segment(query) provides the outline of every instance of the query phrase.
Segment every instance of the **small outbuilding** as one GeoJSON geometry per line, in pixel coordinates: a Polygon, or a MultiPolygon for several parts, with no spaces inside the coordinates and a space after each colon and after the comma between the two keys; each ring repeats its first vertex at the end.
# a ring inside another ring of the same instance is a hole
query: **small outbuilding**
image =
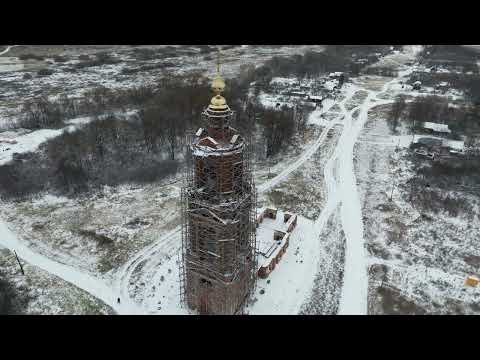
{"type": "Polygon", "coordinates": [[[308,95],[308,100],[317,104],[321,104],[324,99],[324,97],[320,96],[316,96],[310,95],[309,97],[308,95]]]}
{"type": "Polygon", "coordinates": [[[420,90],[421,88],[422,83],[419,81],[417,81],[413,83],[412,88],[414,90],[420,90]]]}
{"type": "Polygon", "coordinates": [[[480,279],[478,277],[471,275],[473,276],[468,276],[465,282],[465,285],[473,287],[475,287],[480,283],[480,279]]]}
{"type": "Polygon", "coordinates": [[[423,122],[422,126],[423,130],[429,133],[433,134],[442,135],[446,135],[451,133],[451,129],[450,131],[448,124],[442,124],[430,122],[423,122]]]}

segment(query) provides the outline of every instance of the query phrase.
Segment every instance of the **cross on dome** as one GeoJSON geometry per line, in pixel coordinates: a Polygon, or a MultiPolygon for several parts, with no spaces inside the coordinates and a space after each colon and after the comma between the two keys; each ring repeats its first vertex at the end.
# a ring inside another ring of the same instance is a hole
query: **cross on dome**
{"type": "Polygon", "coordinates": [[[209,107],[213,110],[223,110],[227,108],[226,102],[225,98],[220,95],[225,90],[225,83],[220,73],[220,68],[221,64],[220,57],[220,49],[218,49],[217,58],[217,73],[215,77],[212,82],[211,87],[215,95],[212,99],[209,107]]]}

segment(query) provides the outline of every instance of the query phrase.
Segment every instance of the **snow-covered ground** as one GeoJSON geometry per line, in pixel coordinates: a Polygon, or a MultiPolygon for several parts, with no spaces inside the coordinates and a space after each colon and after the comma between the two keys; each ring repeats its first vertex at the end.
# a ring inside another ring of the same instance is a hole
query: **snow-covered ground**
{"type": "MultiPolygon", "coordinates": [[[[65,131],[73,132],[77,128],[86,124],[87,124],[95,119],[91,116],[81,117],[66,120],[64,124],[68,125],[61,129],[43,129],[31,131],[30,130],[20,129],[0,132],[0,166],[12,160],[13,154],[17,153],[19,154],[36,151],[40,145],[48,140],[60,135],[65,131]]],[[[127,119],[135,115],[138,111],[133,110],[123,113],[114,113],[119,118],[127,119]]],[[[108,115],[98,117],[99,121],[108,115]]]]}
{"type": "MultiPolygon", "coordinates": [[[[271,314],[298,314],[303,303],[308,295],[305,290],[310,289],[312,280],[312,269],[318,258],[318,239],[315,235],[313,226],[313,222],[303,217],[299,216],[297,226],[291,234],[289,241],[289,247],[279,263],[267,279],[258,279],[257,283],[257,287],[253,302],[247,309],[248,313],[252,315],[271,314]]],[[[282,216],[281,212],[276,216],[282,216]]]]}
{"type": "Polygon", "coordinates": [[[3,50],[0,52],[0,56],[2,56],[10,51],[13,47],[17,46],[19,45],[10,45],[8,46],[3,50]]]}
{"type": "Polygon", "coordinates": [[[363,219],[365,226],[365,243],[368,255],[367,265],[370,270],[369,279],[368,312],[372,314],[467,314],[478,313],[479,291],[464,285],[465,278],[475,272],[475,264],[480,261],[480,250],[475,239],[478,237],[478,200],[470,195],[453,191],[445,195],[471,206],[470,210],[453,215],[440,207],[438,215],[426,209],[421,209],[408,195],[412,188],[406,183],[418,177],[413,170],[413,161],[421,161],[409,157],[408,145],[424,135],[413,135],[404,127],[400,127],[400,135],[392,135],[387,125],[385,110],[372,109],[369,121],[363,129],[355,148],[355,170],[360,191],[363,219]]]}
{"type": "MultiPolygon", "coordinates": [[[[360,146],[380,147],[386,152],[393,152],[397,146],[407,146],[413,137],[407,134],[394,137],[382,132],[377,136],[364,137],[364,126],[369,123],[369,116],[375,107],[392,103],[394,96],[402,91],[400,84],[415,69],[406,63],[413,61],[420,48],[406,47],[403,52],[395,54],[396,58],[384,59],[400,69],[397,78],[363,76],[344,86],[338,99],[323,103],[324,107],[313,112],[308,121],[315,129],[316,137],[303,146],[301,154],[287,157],[272,168],[272,176],[262,181],[258,187],[259,199],[265,205],[284,201],[291,183],[298,184],[297,193],[306,192],[308,187],[315,188],[310,197],[301,198],[305,207],[317,208],[318,211],[308,213],[310,220],[300,217],[302,232],[298,232],[281,263],[269,278],[270,282],[259,280],[257,299],[249,308],[249,313],[319,313],[366,314],[369,310],[369,267],[371,263],[371,223],[366,228],[364,221],[377,213],[370,206],[365,213],[365,189],[361,186],[359,195],[357,183],[363,184],[365,173],[355,169],[354,158],[376,160],[364,155],[354,155],[355,144],[360,140],[360,146]],[[316,298],[321,295],[326,300],[323,307],[316,298]],[[321,276],[322,270],[333,276],[321,276]],[[338,270],[344,261],[343,271],[338,270]]],[[[184,314],[189,312],[179,304],[178,271],[180,232],[178,227],[158,227],[158,237],[140,249],[117,269],[112,269],[106,276],[87,274],[76,267],[55,262],[55,251],[48,254],[54,258],[47,258],[28,247],[24,239],[20,240],[10,232],[4,223],[0,223],[0,234],[5,234],[0,243],[10,248],[16,248],[22,258],[84,289],[113,307],[118,313],[184,314]],[[116,297],[122,297],[121,305],[115,303],[116,297]]],[[[419,268],[409,265],[401,267],[410,279],[404,287],[406,293],[412,295],[423,280],[413,275],[419,268]]],[[[460,281],[460,274],[442,276],[434,269],[431,276],[439,281],[460,281]]],[[[388,184],[388,176],[382,174],[377,180],[382,184],[388,184]]],[[[458,299],[476,300],[472,292],[458,299]]],[[[384,259],[375,263],[392,265],[394,261],[384,259]]],[[[409,206],[404,202],[401,206],[408,213],[409,206]]]]}
{"type": "MultiPolygon", "coordinates": [[[[16,141],[16,143],[9,143],[0,141],[0,166],[12,160],[12,155],[15,153],[23,153],[33,151],[37,149],[39,145],[43,143],[49,139],[57,136],[61,134],[63,130],[43,129],[28,133],[23,135],[13,137],[10,139],[16,141]]],[[[2,138],[6,138],[4,134],[2,138]]],[[[0,136],[2,136],[1,132],[0,136]]]]}
{"type": "MultiPolygon", "coordinates": [[[[18,114],[18,106],[26,100],[40,95],[46,95],[53,99],[60,94],[66,94],[70,97],[76,98],[95,87],[102,86],[111,89],[127,89],[144,85],[156,85],[161,78],[168,74],[178,75],[199,72],[208,77],[214,76],[216,57],[212,54],[200,54],[198,48],[185,46],[177,46],[177,56],[163,55],[161,51],[151,59],[138,60],[134,49],[127,46],[99,46],[98,49],[79,46],[68,46],[63,50],[54,50],[67,58],[66,62],[61,63],[53,62],[51,58],[47,56],[44,61],[31,60],[23,61],[13,56],[13,48],[4,51],[4,56],[0,56],[0,82],[2,86],[2,97],[0,101],[0,118],[15,118],[18,114]],[[102,65],[76,69],[75,66],[80,62],[79,55],[91,55],[101,51],[106,51],[115,57],[120,63],[102,65]],[[50,76],[38,76],[36,72],[43,68],[48,68],[54,71],[50,76]],[[144,66],[150,70],[129,73],[122,72],[123,69],[137,69],[144,66]],[[166,62],[172,66],[165,68],[155,66],[166,62]],[[31,78],[24,78],[25,74],[30,74],[31,78]]],[[[238,75],[243,66],[249,65],[258,66],[275,56],[288,56],[296,54],[303,54],[307,51],[322,51],[325,47],[321,45],[293,46],[236,47],[222,51],[222,73],[227,79],[238,75]]],[[[154,45],[150,48],[157,51],[168,46],[162,46],[154,45]]],[[[34,53],[39,49],[31,48],[30,52],[34,53]]]]}
{"type": "Polygon", "coordinates": [[[0,245],[16,252],[21,259],[64,280],[93,295],[112,307],[116,312],[134,314],[139,313],[136,306],[126,298],[121,304],[117,304],[116,300],[119,294],[114,291],[104,280],[93,277],[81,271],[41,255],[31,249],[18,239],[16,235],[12,233],[4,222],[0,219],[0,245]]]}
{"type": "Polygon", "coordinates": [[[0,246],[0,280],[2,283],[3,296],[7,295],[9,304],[7,311],[5,308],[3,314],[31,314],[40,315],[45,314],[80,315],[85,314],[89,315],[114,314],[113,309],[106,305],[100,300],[88,293],[48,272],[41,269],[22,260],[21,261],[24,274],[22,274],[20,267],[13,252],[0,246]]]}
{"type": "MultiPolygon", "coordinates": [[[[265,304],[274,300],[276,309],[282,309],[290,313],[297,313],[310,296],[319,266],[319,254],[322,250],[319,240],[320,235],[338,203],[342,203],[344,228],[346,220],[351,221],[350,216],[360,217],[360,223],[354,223],[346,233],[346,251],[347,259],[345,276],[348,289],[344,288],[343,292],[349,291],[355,295],[346,308],[346,312],[362,313],[366,299],[359,286],[366,288],[366,281],[362,275],[366,270],[357,274],[356,271],[363,266],[364,254],[358,248],[363,246],[356,227],[361,225],[361,216],[350,206],[346,205],[338,195],[345,191],[345,196],[355,198],[351,180],[347,181],[353,174],[348,166],[351,159],[354,142],[363,122],[358,120],[353,127],[351,116],[356,107],[349,112],[345,109],[345,103],[350,100],[358,88],[347,84],[344,88],[344,95],[338,104],[340,111],[337,115],[320,133],[316,141],[278,174],[261,185],[258,189],[259,193],[264,193],[278,186],[305,163],[308,168],[308,162],[326,140],[329,132],[335,124],[343,123],[349,131],[343,131],[337,146],[334,157],[336,161],[330,161],[326,169],[326,183],[330,200],[308,233],[314,235],[308,237],[310,241],[308,253],[313,255],[304,259],[306,273],[302,276],[304,280],[295,289],[295,293],[290,297],[277,298],[275,291],[263,293],[258,312],[265,311],[265,304]],[[334,175],[338,184],[331,180],[334,175]],[[362,281],[357,281],[360,274],[362,281]],[[337,186],[342,190],[337,192],[337,186]],[[341,160],[336,157],[343,156],[341,160]],[[348,280],[350,275],[353,280],[348,280]]],[[[178,267],[176,255],[179,244],[179,231],[175,229],[132,257],[114,276],[109,287],[92,279],[87,286],[79,274],[74,273],[71,268],[58,268],[41,257],[41,261],[25,248],[21,248],[20,255],[47,267],[51,267],[51,271],[59,275],[64,269],[67,280],[90,292],[114,307],[117,312],[137,312],[139,307],[151,313],[179,313],[186,312],[178,305],[178,267]],[[122,307],[111,303],[116,295],[122,297],[122,307]],[[130,303],[138,305],[129,305],[129,298],[133,298],[130,303]],[[140,304],[135,303],[135,299],[139,300],[140,304]],[[148,289],[142,291],[142,287],[148,289]]],[[[328,112],[335,103],[332,102],[326,107],[311,114],[312,118],[318,117],[328,112]]],[[[373,93],[369,94],[360,108],[362,114],[367,112],[373,93]]],[[[285,262],[284,271],[289,271],[289,263],[294,264],[293,259],[285,262]]],[[[333,261],[324,256],[323,261],[333,261]]],[[[255,312],[255,304],[250,311],[255,312]]],[[[294,251],[290,256],[295,258],[294,251]]],[[[16,247],[21,243],[17,240],[16,247]]]]}

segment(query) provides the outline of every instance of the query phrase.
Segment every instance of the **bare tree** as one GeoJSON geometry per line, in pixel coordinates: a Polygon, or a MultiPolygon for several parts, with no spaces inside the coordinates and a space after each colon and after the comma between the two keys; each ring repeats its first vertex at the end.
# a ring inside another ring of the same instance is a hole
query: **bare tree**
{"type": "Polygon", "coordinates": [[[404,96],[400,95],[398,95],[395,99],[388,117],[390,127],[393,133],[397,132],[397,127],[399,123],[399,120],[406,107],[406,104],[404,96]]]}

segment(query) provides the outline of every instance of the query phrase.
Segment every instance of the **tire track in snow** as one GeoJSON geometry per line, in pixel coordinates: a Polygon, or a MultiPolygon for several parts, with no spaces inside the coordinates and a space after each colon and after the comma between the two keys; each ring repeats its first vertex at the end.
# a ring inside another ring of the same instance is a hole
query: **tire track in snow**
{"type": "Polygon", "coordinates": [[[367,98],[358,106],[349,111],[345,110],[344,103],[340,104],[340,108],[345,115],[343,131],[333,154],[325,166],[324,174],[327,187],[327,202],[322,212],[315,223],[316,229],[316,236],[319,237],[334,210],[340,205],[340,214],[342,226],[346,238],[344,273],[338,314],[366,314],[367,308],[367,293],[368,277],[363,235],[363,221],[353,164],[353,149],[358,137],[368,118],[368,111],[374,107],[393,102],[389,100],[380,100],[375,97],[386,90],[391,83],[398,80],[395,78],[383,86],[381,91],[376,92],[369,90],[367,98]],[[352,115],[357,109],[361,109],[357,120],[353,122],[352,115]],[[377,101],[371,102],[372,98],[377,101]]]}
{"type": "Polygon", "coordinates": [[[353,163],[353,153],[354,147],[363,128],[368,119],[368,112],[375,107],[393,102],[393,100],[377,99],[378,95],[388,90],[389,86],[398,80],[401,75],[385,84],[380,91],[375,91],[364,89],[368,94],[363,103],[349,111],[345,108],[345,101],[338,104],[344,117],[344,124],[342,133],[332,154],[324,167],[324,175],[327,191],[327,201],[315,224],[314,236],[319,239],[319,252],[320,250],[320,236],[330,217],[338,206],[340,206],[340,220],[345,236],[345,255],[344,274],[338,314],[367,314],[368,279],[366,257],[363,234],[363,220],[353,163]],[[353,120],[352,115],[356,110],[360,110],[357,120],[353,120]]]}
{"type": "Polygon", "coordinates": [[[116,277],[115,285],[122,298],[131,299],[130,294],[130,286],[131,279],[139,266],[144,263],[143,267],[140,271],[148,273],[150,269],[155,268],[161,258],[155,255],[161,252],[166,255],[170,255],[174,250],[179,248],[181,238],[180,227],[177,227],[169,232],[158,240],[140,251],[133,257],[121,268],[116,277]]]}

